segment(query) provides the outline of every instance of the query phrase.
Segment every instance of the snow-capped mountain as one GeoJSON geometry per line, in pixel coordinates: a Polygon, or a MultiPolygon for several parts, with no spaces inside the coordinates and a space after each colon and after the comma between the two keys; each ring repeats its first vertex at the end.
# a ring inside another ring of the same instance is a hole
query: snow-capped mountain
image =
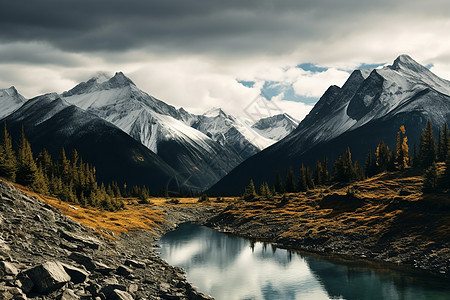
{"type": "Polygon", "coordinates": [[[253,129],[261,135],[272,140],[278,141],[280,140],[296,129],[299,124],[299,121],[293,118],[289,115],[285,113],[263,118],[258,121],[252,125],[252,129],[253,129]]]}
{"type": "Polygon", "coordinates": [[[323,159],[326,155],[332,162],[348,146],[350,146],[353,158],[363,161],[368,149],[374,150],[381,139],[387,142],[391,148],[395,147],[396,132],[401,125],[405,125],[410,146],[418,144],[420,135],[429,119],[435,127],[441,127],[446,122],[450,122],[450,82],[439,77],[406,55],[401,55],[391,65],[376,69],[354,71],[342,87],[332,86],[326,91],[311,111],[295,130],[279,142],[252,157],[236,168],[212,188],[213,191],[229,191],[231,186],[240,192],[252,177],[257,182],[264,180],[272,181],[276,170],[283,172],[291,165],[296,167],[302,162],[312,166],[317,159],[323,159]]]}
{"type": "Polygon", "coordinates": [[[7,116],[16,110],[26,102],[26,99],[21,95],[18,92],[14,86],[11,87],[7,89],[0,89],[0,119],[1,119],[7,116]]]}
{"type": "Polygon", "coordinates": [[[196,184],[197,188],[203,188],[217,181],[235,166],[243,160],[240,156],[233,151],[224,147],[203,133],[189,126],[198,119],[183,109],[177,109],[151,96],[137,88],[135,84],[122,73],[116,73],[114,77],[108,79],[103,76],[98,76],[80,84],[62,95],[66,101],[92,113],[115,125],[158,155],[179,173],[190,176],[190,181],[196,184]]]}
{"type": "Polygon", "coordinates": [[[255,154],[273,144],[275,140],[267,138],[256,131],[245,120],[226,114],[221,108],[213,108],[202,115],[198,116],[196,121],[191,126],[203,133],[221,145],[228,149],[231,149],[244,159],[245,159],[255,154]]]}
{"type": "Polygon", "coordinates": [[[167,164],[158,156],[112,124],[61,99],[58,94],[53,93],[37,97],[30,100],[13,113],[3,119],[7,122],[8,129],[17,141],[23,124],[27,136],[36,154],[45,147],[53,157],[57,158],[63,146],[70,154],[71,149],[77,149],[84,161],[95,164],[99,180],[107,182],[116,181],[121,184],[134,185],[148,185],[154,194],[162,190],[177,172],[167,164]]]}

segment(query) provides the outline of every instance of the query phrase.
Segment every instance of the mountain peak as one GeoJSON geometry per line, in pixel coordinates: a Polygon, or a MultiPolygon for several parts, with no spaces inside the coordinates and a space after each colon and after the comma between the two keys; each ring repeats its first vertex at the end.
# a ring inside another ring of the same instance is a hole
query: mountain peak
{"type": "Polygon", "coordinates": [[[127,77],[121,72],[116,72],[114,76],[110,79],[109,78],[108,83],[110,83],[110,86],[111,88],[128,86],[129,85],[134,85],[134,84],[131,79],[130,79],[127,77]]]}
{"type": "Polygon", "coordinates": [[[395,59],[392,66],[391,65],[391,69],[398,71],[399,70],[410,70],[416,72],[422,72],[425,70],[429,70],[417,62],[408,55],[406,54],[402,54],[395,59]]]}
{"type": "Polygon", "coordinates": [[[203,114],[203,116],[208,117],[217,117],[221,115],[225,116],[226,114],[222,109],[217,107],[214,107],[212,108],[203,114]]]}

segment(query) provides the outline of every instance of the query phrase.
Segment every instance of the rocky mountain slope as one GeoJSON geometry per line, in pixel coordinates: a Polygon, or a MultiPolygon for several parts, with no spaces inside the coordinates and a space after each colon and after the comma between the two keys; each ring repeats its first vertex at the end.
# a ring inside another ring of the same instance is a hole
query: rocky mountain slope
{"type": "Polygon", "coordinates": [[[56,94],[47,94],[30,100],[15,112],[3,120],[7,122],[8,129],[17,142],[22,125],[35,153],[39,153],[43,148],[47,149],[54,159],[58,157],[62,147],[70,154],[71,149],[76,149],[84,160],[95,165],[97,170],[97,175],[100,180],[106,182],[117,181],[121,184],[136,185],[147,185],[154,193],[158,193],[176,174],[175,170],[167,164],[158,156],[115,126],[96,116],[66,102],[56,94]]]}
{"type": "MultiPolygon", "coordinates": [[[[181,189],[202,189],[217,181],[235,166],[243,160],[240,156],[233,151],[224,147],[201,132],[189,126],[196,117],[181,109],[177,109],[149,95],[137,88],[135,84],[122,73],[116,73],[113,78],[96,77],[80,84],[69,91],[62,94],[64,100],[94,114],[118,127],[152,151],[157,154],[178,173],[180,177],[186,176],[193,185],[182,185],[181,189]]],[[[185,182],[180,178],[176,178],[179,183],[185,182]]]]}
{"type": "Polygon", "coordinates": [[[94,234],[92,229],[84,226],[61,214],[54,208],[18,190],[12,185],[0,180],[0,299],[162,299],[212,299],[195,290],[185,279],[183,270],[172,267],[158,257],[152,246],[155,237],[148,232],[138,232],[120,237],[117,241],[105,240],[94,234]]]}
{"type": "Polygon", "coordinates": [[[257,182],[265,181],[273,182],[275,171],[279,170],[283,175],[290,164],[297,169],[302,162],[313,166],[316,160],[326,157],[333,162],[349,145],[353,158],[363,162],[368,149],[374,152],[376,145],[383,139],[393,150],[396,140],[396,133],[401,125],[405,125],[409,143],[412,149],[414,144],[418,144],[420,135],[429,119],[436,128],[450,122],[450,82],[440,78],[408,56],[401,55],[390,65],[379,69],[354,71],[342,87],[332,86],[327,90],[307,116],[293,132],[279,142],[252,157],[236,168],[213,187],[211,191],[221,193],[240,193],[252,177],[257,182]]]}
{"type": "Polygon", "coordinates": [[[289,115],[285,113],[263,118],[259,120],[250,127],[263,136],[272,140],[277,141],[281,140],[283,138],[296,129],[300,122],[296,120],[289,115]]]}
{"type": "Polygon", "coordinates": [[[0,119],[1,119],[7,116],[16,110],[22,105],[26,102],[26,100],[23,96],[19,94],[15,87],[11,86],[13,87],[11,87],[7,89],[0,89],[0,119]]]}

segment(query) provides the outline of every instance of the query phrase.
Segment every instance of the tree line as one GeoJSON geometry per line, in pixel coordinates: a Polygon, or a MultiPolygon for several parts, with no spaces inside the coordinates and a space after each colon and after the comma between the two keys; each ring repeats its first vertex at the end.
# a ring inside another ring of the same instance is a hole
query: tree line
{"type": "Polygon", "coordinates": [[[16,147],[14,147],[13,141],[7,129],[5,122],[0,137],[0,176],[8,180],[25,186],[40,194],[55,196],[61,200],[66,202],[113,211],[124,208],[124,202],[119,199],[123,196],[139,197],[142,201],[146,201],[149,196],[149,191],[147,187],[134,186],[128,191],[125,185],[121,190],[116,181],[106,185],[97,181],[95,166],[84,162],[74,148],[68,157],[64,148],[62,148],[58,157],[55,162],[45,148],[38,155],[34,155],[30,142],[26,138],[23,127],[16,147]]]}
{"type": "Polygon", "coordinates": [[[275,193],[282,193],[303,192],[321,185],[336,183],[350,183],[365,179],[386,171],[404,170],[409,167],[423,172],[424,180],[423,192],[448,192],[450,188],[450,137],[447,123],[439,130],[437,143],[434,136],[431,122],[428,121],[426,127],[421,135],[419,149],[414,145],[413,152],[411,156],[406,133],[406,128],[402,125],[398,131],[395,151],[391,151],[385,141],[380,141],[373,153],[369,148],[363,168],[358,161],[352,162],[351,150],[348,146],[332,165],[332,171],[328,172],[328,158],[317,160],[314,169],[301,163],[297,177],[293,167],[289,166],[283,181],[279,172],[275,172],[274,186],[270,189],[267,182],[262,182],[258,191],[252,179],[243,194],[243,199],[252,199],[258,195],[268,197],[275,193]],[[445,162],[445,170],[441,172],[437,165],[441,162],[445,162]]]}

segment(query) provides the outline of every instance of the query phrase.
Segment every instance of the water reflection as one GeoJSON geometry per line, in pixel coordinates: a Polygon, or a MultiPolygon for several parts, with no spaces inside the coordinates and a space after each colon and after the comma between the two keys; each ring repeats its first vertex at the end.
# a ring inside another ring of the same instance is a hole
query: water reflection
{"type": "Polygon", "coordinates": [[[171,264],[186,269],[188,280],[204,292],[213,296],[217,299],[377,299],[450,299],[450,291],[443,279],[431,279],[390,272],[380,272],[357,265],[332,262],[322,258],[300,254],[277,248],[270,244],[256,243],[245,239],[223,234],[205,227],[187,223],[181,225],[177,230],[167,233],[159,242],[161,256],[171,264]]]}

